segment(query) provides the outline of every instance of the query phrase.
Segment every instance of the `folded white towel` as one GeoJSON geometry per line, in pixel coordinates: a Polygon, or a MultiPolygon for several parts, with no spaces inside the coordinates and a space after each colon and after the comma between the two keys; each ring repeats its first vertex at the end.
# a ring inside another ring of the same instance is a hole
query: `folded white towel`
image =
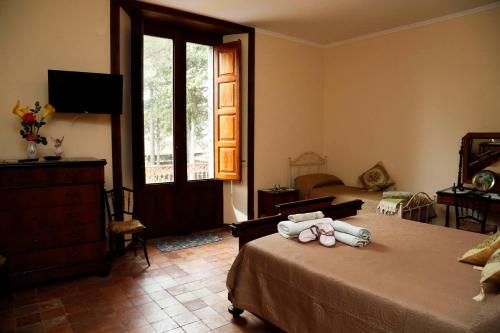
{"type": "Polygon", "coordinates": [[[336,240],[345,244],[355,247],[362,247],[368,244],[371,242],[367,239],[360,238],[349,234],[337,231],[334,231],[334,236],[336,240]]]}
{"type": "Polygon", "coordinates": [[[324,218],[324,216],[323,212],[319,211],[317,211],[313,212],[305,213],[301,214],[297,214],[289,215],[288,218],[290,221],[295,222],[300,222],[309,220],[313,220],[317,219],[324,218]]]}
{"type": "Polygon", "coordinates": [[[277,227],[279,234],[286,238],[298,237],[301,231],[305,230],[316,224],[323,223],[331,224],[333,222],[331,218],[320,218],[322,219],[317,219],[304,221],[300,222],[293,222],[288,220],[279,222],[277,227]]]}
{"type": "Polygon", "coordinates": [[[343,221],[335,220],[331,223],[334,228],[334,230],[340,232],[349,234],[362,239],[370,241],[371,237],[371,233],[368,229],[352,225],[343,221]]]}

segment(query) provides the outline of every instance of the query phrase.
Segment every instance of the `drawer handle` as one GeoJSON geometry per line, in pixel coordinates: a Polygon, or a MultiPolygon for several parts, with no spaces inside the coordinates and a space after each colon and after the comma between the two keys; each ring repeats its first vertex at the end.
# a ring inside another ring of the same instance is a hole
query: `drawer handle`
{"type": "Polygon", "coordinates": [[[72,238],[77,238],[80,234],[77,232],[72,232],[68,235],[72,238]]]}

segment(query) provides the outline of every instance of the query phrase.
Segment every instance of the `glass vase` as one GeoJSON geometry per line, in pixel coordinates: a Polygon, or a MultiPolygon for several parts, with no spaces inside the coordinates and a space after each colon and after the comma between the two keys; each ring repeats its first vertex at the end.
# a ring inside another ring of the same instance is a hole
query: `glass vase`
{"type": "Polygon", "coordinates": [[[30,159],[36,159],[37,157],[37,143],[33,141],[28,141],[27,150],[27,158],[30,159]]]}

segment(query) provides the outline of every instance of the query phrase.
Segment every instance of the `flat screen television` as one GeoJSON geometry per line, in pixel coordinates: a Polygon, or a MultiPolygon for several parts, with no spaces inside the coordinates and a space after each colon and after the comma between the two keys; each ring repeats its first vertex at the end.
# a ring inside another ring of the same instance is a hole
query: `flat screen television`
{"type": "Polygon", "coordinates": [[[122,75],[70,71],[54,70],[48,70],[49,103],[60,113],[111,114],[122,114],[123,79],[122,75]]]}

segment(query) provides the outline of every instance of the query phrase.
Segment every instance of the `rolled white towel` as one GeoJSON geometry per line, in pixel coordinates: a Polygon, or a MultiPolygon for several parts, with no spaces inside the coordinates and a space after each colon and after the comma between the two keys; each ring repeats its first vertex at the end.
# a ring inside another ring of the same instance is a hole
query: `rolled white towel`
{"type": "Polygon", "coordinates": [[[305,230],[316,224],[323,223],[332,224],[332,218],[320,218],[322,219],[317,219],[304,221],[300,222],[293,222],[288,220],[284,221],[278,223],[277,229],[279,234],[286,238],[290,238],[297,237],[301,231],[305,230]]]}
{"type": "Polygon", "coordinates": [[[367,239],[360,238],[349,234],[337,231],[334,231],[334,236],[336,240],[345,244],[355,247],[362,247],[368,244],[371,242],[367,239]]]}
{"type": "Polygon", "coordinates": [[[370,241],[371,237],[371,233],[368,229],[352,225],[343,221],[335,220],[331,223],[335,230],[336,231],[349,234],[362,239],[370,241]]]}
{"type": "Polygon", "coordinates": [[[317,219],[324,218],[324,216],[323,212],[319,211],[317,211],[313,212],[305,213],[301,214],[297,214],[289,215],[288,218],[290,221],[295,222],[300,222],[309,220],[313,220],[317,219]]]}

